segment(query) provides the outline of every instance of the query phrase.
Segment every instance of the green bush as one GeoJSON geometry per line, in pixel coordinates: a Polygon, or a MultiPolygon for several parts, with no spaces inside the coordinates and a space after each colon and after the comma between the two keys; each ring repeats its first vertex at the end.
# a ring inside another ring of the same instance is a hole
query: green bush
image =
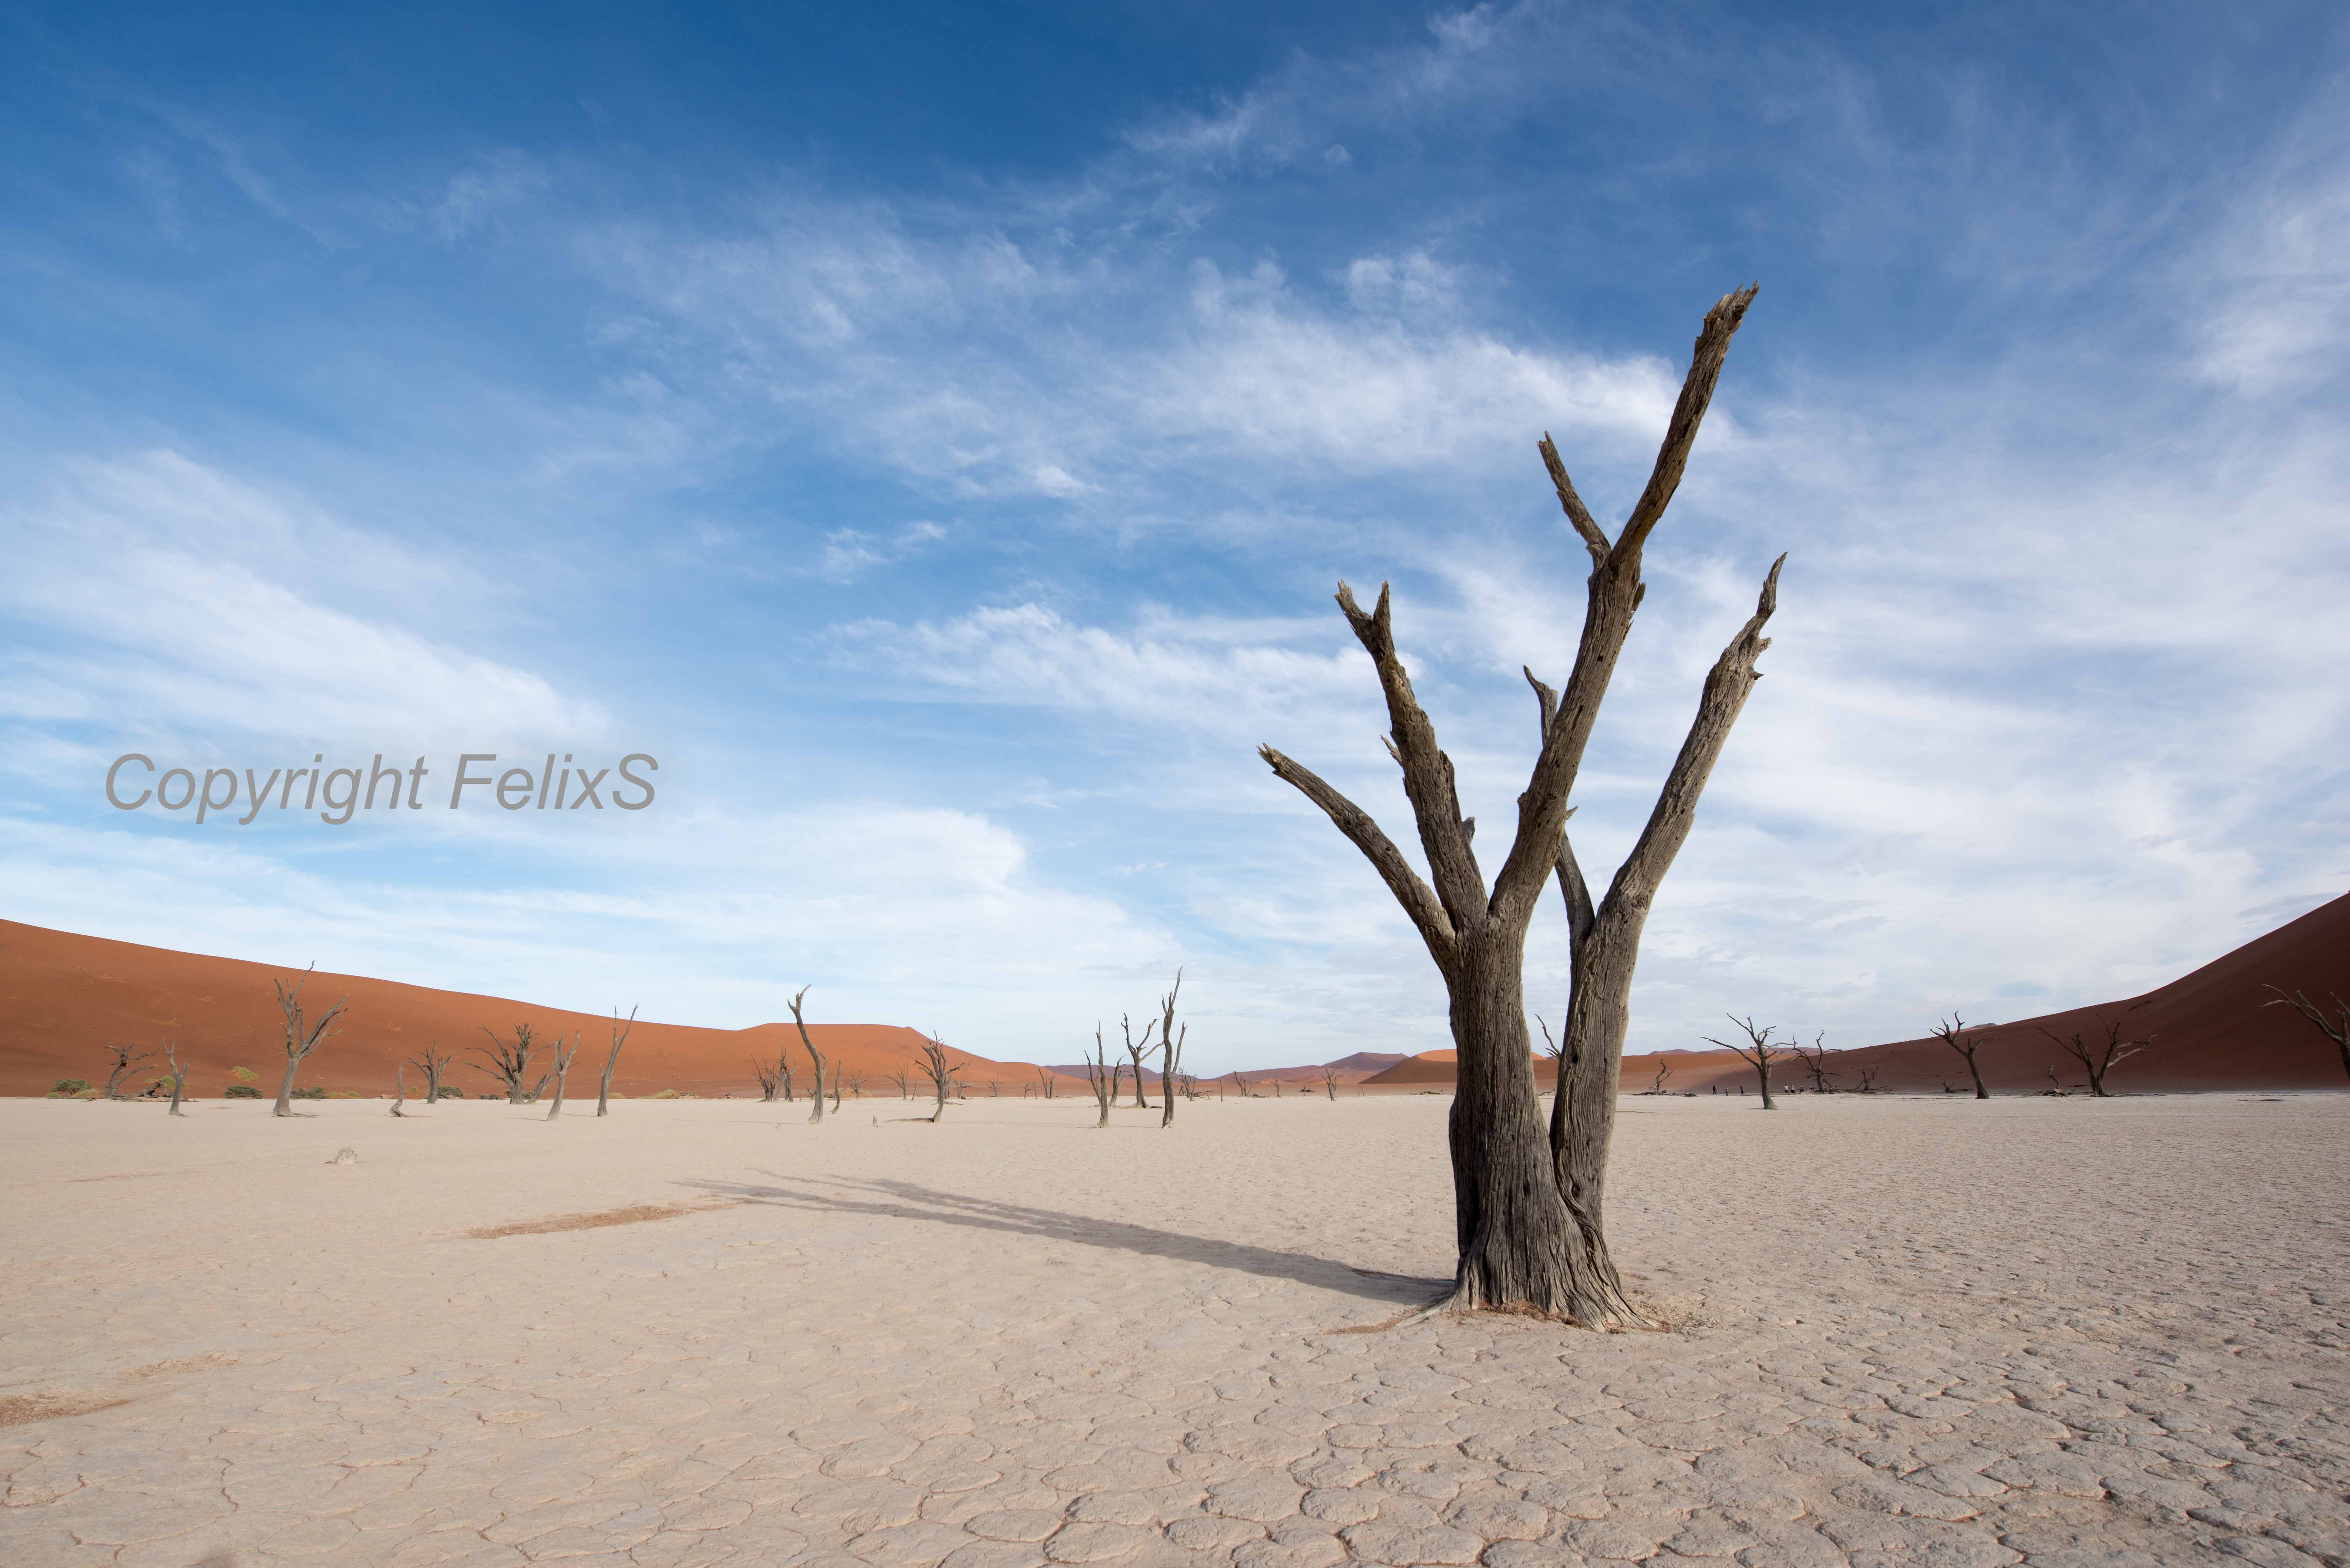
{"type": "Polygon", "coordinates": [[[94,1087],[90,1082],[74,1078],[66,1078],[56,1081],[51,1093],[58,1095],[78,1095],[94,1087]]]}
{"type": "Polygon", "coordinates": [[[307,1088],[296,1088],[290,1091],[290,1098],[323,1100],[328,1097],[326,1089],[322,1086],[307,1088]]]}
{"type": "Polygon", "coordinates": [[[260,1092],[250,1084],[231,1084],[224,1092],[225,1097],[235,1098],[256,1099],[260,1097],[260,1092]]]}
{"type": "Polygon", "coordinates": [[[452,1085],[442,1085],[433,1097],[437,1099],[464,1099],[465,1092],[460,1087],[452,1085]]]}

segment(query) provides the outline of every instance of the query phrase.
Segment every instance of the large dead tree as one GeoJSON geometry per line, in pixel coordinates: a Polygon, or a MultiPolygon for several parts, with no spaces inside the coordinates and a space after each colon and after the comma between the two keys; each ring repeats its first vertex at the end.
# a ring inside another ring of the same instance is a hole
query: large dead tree
{"type": "Polygon", "coordinates": [[[934,1112],[929,1121],[934,1124],[941,1120],[955,1077],[962,1066],[948,1060],[946,1043],[933,1034],[921,1044],[919,1067],[932,1082],[936,1098],[934,1112]]]}
{"type": "Polygon", "coordinates": [[[283,1025],[283,1042],[288,1061],[272,1115],[282,1117],[294,1116],[290,1102],[300,1064],[328,1038],[339,1032],[331,1026],[348,1010],[348,994],[327,1010],[315,1023],[308,1020],[299,997],[316,966],[312,964],[289,991],[282,979],[273,981],[281,1008],[283,1025]]]}
{"type": "Polygon", "coordinates": [[[1831,1094],[1838,1092],[1833,1081],[1834,1075],[1825,1066],[1824,1030],[1816,1034],[1814,1044],[1808,1050],[1792,1038],[1785,1043],[1787,1050],[1797,1056],[1811,1080],[1812,1091],[1816,1094],[1831,1094]]]}
{"type": "Polygon", "coordinates": [[[599,1118],[608,1116],[610,1086],[619,1056],[635,1021],[637,1007],[633,1006],[626,1023],[619,1019],[615,1006],[611,1029],[611,1041],[607,1060],[602,1068],[599,1085],[599,1094],[596,1114],[599,1118]]]}
{"type": "Polygon", "coordinates": [[[1159,1026],[1161,1058],[1162,1127],[1170,1126],[1174,1118],[1176,1088],[1182,1048],[1188,1037],[1188,1022],[1179,1034],[1176,1030],[1175,1015],[1183,971],[1179,968],[1172,989],[1161,997],[1159,1026]]]}
{"type": "Polygon", "coordinates": [[[2285,1005],[2293,1007],[2339,1049],[2345,1075],[2350,1075],[2350,1003],[2345,1003],[2339,994],[2328,992],[2335,1012],[2331,1016],[2318,1004],[2312,1002],[2303,992],[2298,991],[2288,994],[2279,987],[2272,985],[2266,988],[2277,992],[2274,999],[2262,1004],[2265,1006],[2285,1005]]]}
{"type": "Polygon", "coordinates": [[[2155,1038],[2152,1034],[2141,1041],[2123,1041],[2123,1023],[2116,1018],[2102,1024],[2106,1037],[2101,1042],[2089,1041],[2081,1031],[2063,1037],[2043,1027],[2040,1032],[2085,1068],[2093,1097],[2112,1097],[2104,1084],[2107,1074],[2114,1066],[2151,1046],[2155,1038]]]}
{"type": "Polygon", "coordinates": [[[1324,1064],[1318,1069],[1328,1098],[1333,1102],[1336,1102],[1339,1075],[1337,1067],[1328,1064],[1324,1064]]]}
{"type": "Polygon", "coordinates": [[[438,1052],[436,1035],[418,1057],[410,1059],[410,1064],[416,1064],[426,1080],[426,1098],[429,1105],[436,1106],[442,1096],[442,1077],[452,1059],[452,1054],[438,1052]]]}
{"type": "Polygon", "coordinates": [[[1136,1097],[1136,1108],[1149,1109],[1149,1105],[1145,1096],[1144,1069],[1143,1056],[1149,1049],[1151,1024],[1147,1018],[1141,1040],[1138,1043],[1132,1033],[1129,1015],[1122,1014],[1121,1022],[1124,1033],[1124,1047],[1130,1061],[1136,1097]]]}
{"type": "Polygon", "coordinates": [[[1985,1101],[1991,1097],[1978,1065],[1977,1052],[1989,1038],[1988,1033],[1979,1033],[1969,1034],[1962,1017],[1954,1012],[1949,1020],[1938,1023],[1929,1033],[1964,1059],[1971,1078],[1976,1099],[1985,1101]]]}
{"type": "Polygon", "coordinates": [[[120,1085],[132,1068],[140,1064],[152,1059],[154,1053],[147,1051],[134,1052],[134,1044],[109,1042],[108,1049],[114,1055],[108,1080],[100,1098],[109,1101],[125,1097],[120,1092],[120,1085]]]}
{"type": "Polygon", "coordinates": [[[480,1026],[491,1044],[486,1049],[477,1046],[470,1048],[483,1056],[484,1062],[478,1068],[504,1085],[509,1105],[520,1106],[535,1096],[536,1088],[525,1087],[530,1063],[537,1048],[534,1029],[527,1022],[515,1024],[514,1041],[504,1041],[486,1026],[480,1026]]]}
{"type": "Polygon", "coordinates": [[[568,1070],[582,1044],[580,1032],[575,1029],[571,1044],[567,1051],[559,1034],[555,1039],[552,1049],[555,1060],[553,1069],[554,1096],[546,1119],[556,1119],[562,1115],[568,1070]]]}
{"type": "Polygon", "coordinates": [[[1110,1123],[1110,1113],[1116,1094],[1116,1068],[1107,1056],[1100,1026],[1097,1022],[1096,1045],[1093,1054],[1087,1059],[1087,1078],[1097,1102],[1098,1113],[1097,1128],[1107,1128],[1110,1123]]]}
{"type": "Polygon", "coordinates": [[[1708,673],[1697,714],[1642,834],[1596,910],[1565,836],[1570,795],[1604,697],[1645,591],[1640,574],[1644,547],[1676,492],[1733,337],[1756,293],[1752,286],[1727,295],[1709,312],[1648,482],[1613,543],[1582,502],[1547,435],[1538,444],[1559,502],[1592,561],[1579,653],[1562,694],[1529,676],[1540,706],[1542,748],[1519,803],[1516,832],[1490,890],[1471,846],[1474,824],[1461,812],[1451,765],[1417,700],[1394,639],[1388,587],[1367,614],[1342,583],[1337,602],[1378,671],[1392,726],[1385,742],[1402,773],[1430,875],[1425,879],[1367,814],[1321,778],[1269,746],[1259,753],[1274,773],[1305,794],[1370,861],[1415,926],[1447,984],[1459,1081],[1449,1123],[1459,1253],[1453,1287],[1437,1307],[1526,1310],[1592,1325],[1644,1321],[1627,1299],[1604,1237],[1604,1184],[1638,944],[1658,887],[1689,833],[1699,798],[1754,682],[1783,556],[1769,570],[1755,611],[1708,673]],[[1544,882],[1555,869],[1568,909],[1572,980],[1560,1086],[1546,1135],[1536,1102],[1523,992],[1523,942],[1544,882]]]}
{"type": "Polygon", "coordinates": [[[1776,1026],[1756,1026],[1751,1017],[1743,1020],[1732,1016],[1731,1020],[1747,1035],[1749,1044],[1744,1045],[1705,1036],[1708,1043],[1734,1053],[1757,1070],[1761,1087],[1762,1108],[1767,1111],[1775,1107],[1770,1075],[1770,1063],[1788,1050],[1788,1042],[1772,1040],[1776,1026]]]}
{"type": "Polygon", "coordinates": [[[172,1090],[167,1115],[173,1116],[183,1116],[182,1106],[188,1066],[177,1054],[175,1040],[166,1040],[164,1046],[164,1054],[171,1071],[172,1090]]]}
{"type": "Polygon", "coordinates": [[[804,986],[792,998],[789,1003],[801,1043],[812,1063],[813,1080],[812,1114],[808,1119],[811,1124],[821,1123],[825,1116],[825,1059],[815,1047],[804,1023],[803,1002],[806,992],[812,986],[804,986]]]}

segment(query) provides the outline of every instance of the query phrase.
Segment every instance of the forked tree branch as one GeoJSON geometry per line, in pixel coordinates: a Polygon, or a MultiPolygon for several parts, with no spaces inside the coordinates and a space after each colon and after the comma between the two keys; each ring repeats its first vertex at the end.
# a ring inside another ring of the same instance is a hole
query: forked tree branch
{"type": "MultiPolygon", "coordinates": [[[[1569,923],[1570,955],[1581,943],[1594,924],[1594,909],[1587,885],[1572,849],[1570,837],[1562,828],[1555,872],[1569,923]]],[[[1546,736],[1556,713],[1557,693],[1534,675],[1529,667],[1522,667],[1522,671],[1537,697],[1540,712],[1540,732],[1546,736]]],[[[1565,816],[1571,818],[1576,808],[1571,805],[1566,808],[1565,816]]]]}
{"type": "Polygon", "coordinates": [[[1544,432],[1537,445],[1564,511],[1592,557],[1595,569],[1605,566],[1612,546],[1575,489],[1548,431],[1544,432]]]}

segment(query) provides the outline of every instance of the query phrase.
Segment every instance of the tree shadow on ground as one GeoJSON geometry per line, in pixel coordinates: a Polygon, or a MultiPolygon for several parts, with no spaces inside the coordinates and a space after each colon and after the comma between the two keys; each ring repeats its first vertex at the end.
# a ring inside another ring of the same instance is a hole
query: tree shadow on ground
{"type": "Polygon", "coordinates": [[[1451,1279],[1419,1278],[1359,1268],[1333,1260],[1083,1215],[936,1190],[901,1180],[806,1179],[779,1177],[772,1186],[709,1179],[688,1180],[681,1185],[745,1201],[807,1210],[929,1221],[1078,1243],[1222,1268],[1268,1278],[1288,1280],[1387,1304],[1417,1304],[1451,1289],[1451,1279]]]}

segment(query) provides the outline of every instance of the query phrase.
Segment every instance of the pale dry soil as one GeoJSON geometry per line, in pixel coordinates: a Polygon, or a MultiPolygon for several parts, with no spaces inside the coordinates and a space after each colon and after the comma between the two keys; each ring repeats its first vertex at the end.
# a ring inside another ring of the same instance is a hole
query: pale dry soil
{"type": "Polygon", "coordinates": [[[1612,1181],[1619,1254],[1672,1331],[1605,1335],[1517,1318],[1440,1319],[1362,1334],[1426,1297],[1451,1262],[1441,1098],[1204,1102],[1094,1131],[1089,1105],[973,1101],[928,1127],[898,1101],[864,1101],[822,1127],[755,1102],[626,1103],[607,1121],[470,1102],[394,1121],[377,1102],[314,1103],[303,1120],[213,1101],[172,1122],[155,1106],[0,1101],[6,1274],[0,1290],[0,1563],[51,1565],[939,1563],[1536,1564],[1707,1562],[1764,1568],[2350,1563],[2349,1096],[2119,1099],[1800,1098],[1766,1116],[1749,1099],[1627,1099],[1612,1181]]]}

